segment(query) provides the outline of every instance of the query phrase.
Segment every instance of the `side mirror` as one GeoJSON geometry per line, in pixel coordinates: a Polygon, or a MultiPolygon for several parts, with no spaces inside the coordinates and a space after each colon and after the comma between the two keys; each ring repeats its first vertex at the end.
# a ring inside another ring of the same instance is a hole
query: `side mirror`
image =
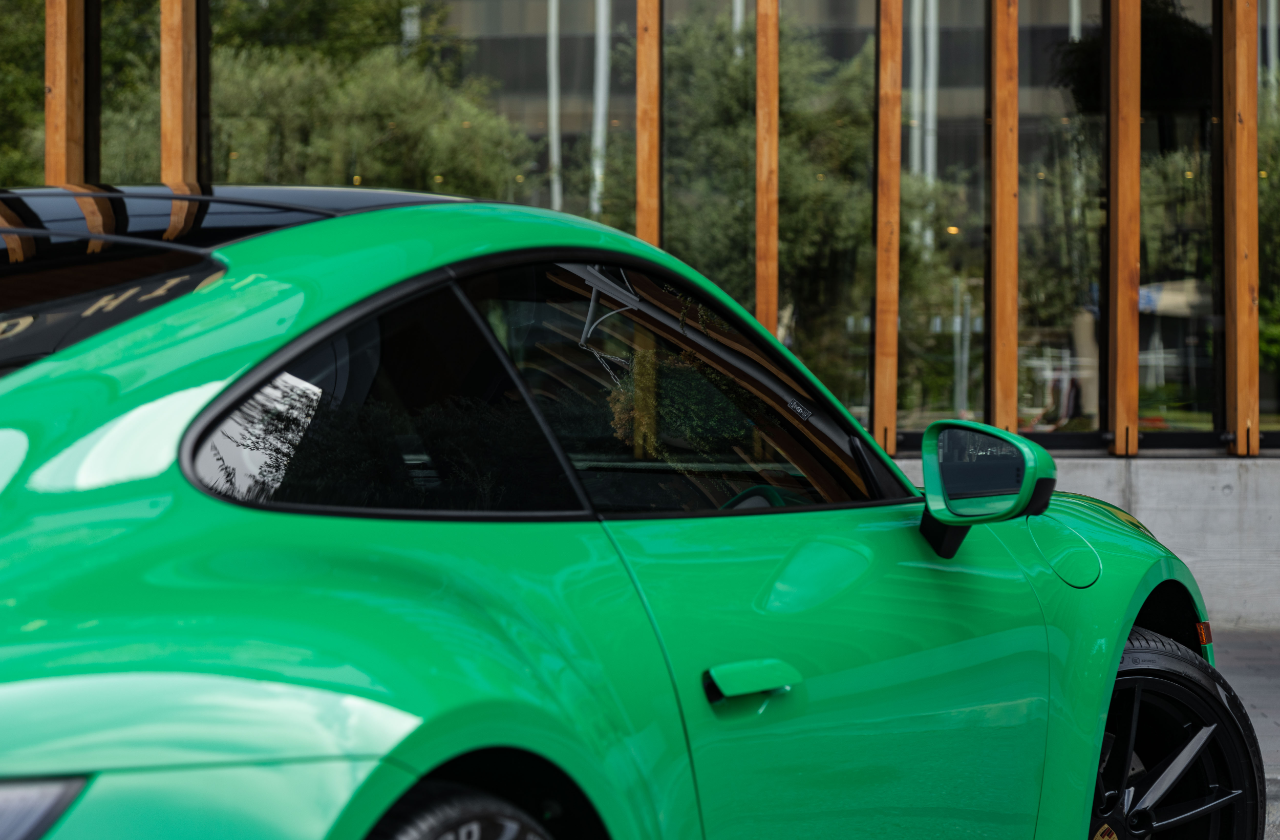
{"type": "Polygon", "coordinates": [[[1056,483],[1056,465],[1045,448],[1021,437],[984,424],[957,420],[945,420],[931,424],[923,436],[922,451],[926,506],[920,529],[937,554],[946,559],[954,557],[971,526],[1007,520],[1025,515],[1040,515],[1047,507],[1056,483]]]}

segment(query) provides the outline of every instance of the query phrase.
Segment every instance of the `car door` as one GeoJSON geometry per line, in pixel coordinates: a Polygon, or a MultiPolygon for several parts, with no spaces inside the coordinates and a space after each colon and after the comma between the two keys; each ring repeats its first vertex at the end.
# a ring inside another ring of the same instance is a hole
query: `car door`
{"type": "Polygon", "coordinates": [[[923,501],[904,489],[799,372],[736,324],[737,317],[678,278],[655,270],[561,263],[520,267],[462,283],[515,362],[637,581],[664,645],[683,710],[708,839],[798,836],[1031,837],[1038,807],[1047,715],[1047,642],[1039,604],[1015,562],[986,528],[975,528],[953,560],[939,559],[919,533],[923,501]]]}
{"type": "MultiPolygon", "coordinates": [[[[619,819],[619,801],[632,822],[613,826],[620,835],[692,839],[700,834],[685,738],[661,648],[627,570],[529,403],[527,391],[454,285],[365,311],[348,312],[290,352],[280,366],[249,377],[225,396],[192,452],[192,475],[209,491],[242,507],[228,513],[251,555],[199,561],[214,569],[265,566],[248,580],[276,581],[278,567],[314,569],[294,591],[256,587],[241,602],[219,591],[230,603],[255,605],[278,636],[307,653],[308,675],[349,674],[380,699],[419,716],[435,734],[398,758],[413,765],[479,747],[543,748],[549,743],[577,762],[595,761],[586,778],[605,779],[613,801],[596,801],[603,814],[619,819]]],[[[554,811],[546,816],[549,832],[572,838],[587,829],[560,821],[554,811]]],[[[529,810],[547,808],[537,780],[526,781],[529,810]]],[[[273,637],[252,637],[269,650],[273,637]]],[[[208,607],[188,606],[190,616],[208,607]]]]}

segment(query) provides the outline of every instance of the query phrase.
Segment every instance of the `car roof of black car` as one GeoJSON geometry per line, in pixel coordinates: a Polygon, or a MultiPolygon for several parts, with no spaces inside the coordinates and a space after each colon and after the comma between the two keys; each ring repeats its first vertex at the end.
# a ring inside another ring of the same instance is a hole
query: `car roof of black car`
{"type": "Polygon", "coordinates": [[[221,269],[208,252],[225,243],[312,221],[389,207],[430,204],[465,200],[444,196],[403,191],[327,187],[217,186],[196,195],[177,194],[167,187],[83,187],[0,190],[0,377],[196,288],[198,283],[221,269]]]}
{"type": "MultiPolygon", "coordinates": [[[[205,250],[230,241],[284,227],[336,216],[395,206],[428,204],[465,200],[455,197],[406,191],[339,187],[278,186],[230,186],[209,187],[199,195],[185,195],[162,186],[41,187],[0,191],[0,227],[67,232],[84,239],[96,234],[171,242],[205,250]]],[[[18,246],[8,234],[3,241],[7,249],[18,246]]],[[[50,246],[60,237],[38,236],[50,246]]],[[[39,243],[32,243],[36,254],[46,249],[39,243]]],[[[25,261],[9,254],[8,263],[25,261]]]]}

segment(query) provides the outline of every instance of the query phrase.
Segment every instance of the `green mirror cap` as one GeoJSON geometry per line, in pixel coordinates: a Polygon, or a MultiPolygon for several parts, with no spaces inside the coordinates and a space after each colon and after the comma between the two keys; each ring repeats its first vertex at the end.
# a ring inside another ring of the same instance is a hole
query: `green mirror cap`
{"type": "Polygon", "coordinates": [[[1038,483],[1044,479],[1056,480],[1056,464],[1043,447],[1018,435],[981,423],[959,420],[943,420],[931,424],[925,432],[922,443],[922,462],[927,506],[934,518],[945,525],[968,526],[1005,520],[1022,514],[1031,502],[1038,483]],[[959,436],[967,437],[978,435],[992,438],[994,443],[1007,450],[1011,463],[1009,467],[967,476],[953,468],[949,477],[953,493],[948,494],[939,450],[946,450],[948,438],[959,436]],[[956,493],[954,485],[959,480],[973,485],[968,493],[956,493]]]}

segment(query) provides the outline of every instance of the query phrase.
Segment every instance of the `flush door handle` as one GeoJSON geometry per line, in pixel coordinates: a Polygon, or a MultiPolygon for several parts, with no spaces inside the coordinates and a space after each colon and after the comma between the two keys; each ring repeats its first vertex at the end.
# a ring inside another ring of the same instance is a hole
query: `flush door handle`
{"type": "Polygon", "coordinates": [[[756,659],[723,664],[711,668],[703,674],[703,686],[709,701],[716,703],[728,698],[787,689],[801,682],[803,678],[794,667],[778,659],[756,659]]]}

